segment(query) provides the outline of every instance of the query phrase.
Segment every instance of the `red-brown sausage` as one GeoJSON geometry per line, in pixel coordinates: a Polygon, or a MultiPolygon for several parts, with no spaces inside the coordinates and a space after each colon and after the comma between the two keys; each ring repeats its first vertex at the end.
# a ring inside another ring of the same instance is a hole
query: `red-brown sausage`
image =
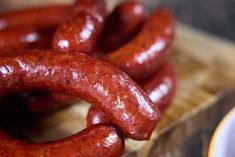
{"type": "Polygon", "coordinates": [[[80,53],[76,55],[67,54],[59,52],[49,52],[27,53],[23,55],[0,58],[0,93],[11,91],[17,91],[25,89],[36,89],[34,88],[45,90],[51,92],[55,92],[82,98],[88,102],[95,105],[95,107],[107,115],[111,122],[117,126],[127,137],[137,140],[146,140],[150,138],[151,134],[159,120],[160,112],[154,109],[152,101],[148,97],[141,88],[124,73],[108,64],[80,53]]]}
{"type": "MultiPolygon", "coordinates": [[[[91,51],[94,47],[103,26],[105,14],[106,14],[105,4],[103,0],[77,0],[73,8],[74,12],[71,16],[73,16],[69,20],[62,23],[56,32],[53,39],[53,48],[59,50],[63,50],[68,51],[69,54],[74,52],[70,50],[76,50],[76,53],[82,52],[83,53],[87,53],[91,51]],[[68,43],[68,47],[64,47],[61,43],[68,43]]],[[[48,96],[32,97],[27,100],[28,105],[32,111],[37,112],[49,111],[71,103],[78,100],[61,94],[49,94],[48,96]],[[43,104],[42,102],[46,102],[43,104]]]]}
{"type": "Polygon", "coordinates": [[[97,110],[95,107],[91,106],[88,111],[88,113],[86,119],[86,124],[87,126],[91,126],[96,124],[105,123],[109,122],[109,120],[105,114],[97,110]]]}
{"type": "Polygon", "coordinates": [[[68,17],[69,13],[69,7],[67,6],[48,6],[50,7],[45,7],[29,9],[25,10],[17,11],[12,12],[0,13],[0,30],[11,27],[22,26],[30,26],[40,28],[49,28],[58,26],[58,25],[68,17]]]}
{"type": "MultiPolygon", "coordinates": [[[[113,12],[108,18],[103,32],[101,38],[98,43],[97,46],[99,47],[99,51],[101,51],[101,53],[107,52],[113,50],[122,45],[131,37],[135,34],[140,27],[145,17],[145,11],[144,7],[140,2],[130,1],[126,1],[117,6],[113,12]]],[[[67,97],[61,94],[35,95],[30,94],[30,96],[26,98],[27,103],[31,110],[35,112],[45,112],[60,108],[60,107],[73,103],[77,101],[78,100],[70,97],[67,97]]]]}
{"type": "Polygon", "coordinates": [[[173,65],[168,61],[161,66],[159,68],[156,73],[152,75],[139,84],[149,97],[154,103],[156,108],[160,110],[161,113],[163,113],[167,108],[172,100],[173,99],[176,88],[176,76],[173,65]]]}
{"type": "MultiPolygon", "coordinates": [[[[170,62],[166,62],[158,69],[156,73],[151,76],[143,81],[140,85],[145,92],[147,93],[150,98],[154,103],[157,110],[159,109],[162,114],[165,110],[166,110],[173,98],[175,92],[176,84],[176,78],[174,69],[171,63],[170,62]]],[[[87,126],[90,126],[96,124],[109,122],[107,116],[103,113],[99,111],[95,108],[94,107],[90,107],[90,108],[87,115],[87,126]]]]}
{"type": "Polygon", "coordinates": [[[116,7],[107,20],[106,24],[105,25],[104,30],[99,41],[97,45],[98,47],[98,51],[101,51],[101,53],[108,52],[112,51],[123,45],[125,43],[133,36],[135,35],[140,28],[145,18],[145,11],[144,7],[140,2],[134,1],[125,1],[127,2],[123,2],[116,7]]]}
{"type": "Polygon", "coordinates": [[[72,51],[76,52],[77,53],[90,53],[94,48],[99,35],[101,33],[103,26],[106,13],[105,3],[104,0],[77,0],[74,6],[72,15],[71,16],[68,20],[62,23],[57,30],[54,36],[52,43],[52,45],[55,50],[72,51]]]}
{"type": "MultiPolygon", "coordinates": [[[[128,71],[125,69],[123,70],[133,77],[133,75],[136,71],[140,74],[144,72],[143,77],[146,73],[147,74],[149,75],[152,70],[153,69],[159,65],[163,61],[167,54],[168,48],[169,50],[169,45],[171,45],[173,41],[174,30],[174,22],[172,17],[170,13],[167,9],[161,9],[152,14],[147,21],[147,22],[144,27],[150,26],[147,28],[143,29],[142,33],[136,37],[138,38],[127,45],[123,48],[128,47],[134,49],[129,51],[125,51],[123,50],[125,49],[121,48],[112,54],[110,54],[111,58],[113,56],[115,57],[113,58],[118,57],[117,59],[119,59],[124,62],[120,63],[119,60],[113,60],[109,61],[109,57],[108,60],[112,65],[114,62],[115,66],[117,64],[121,64],[116,67],[122,68],[126,66],[131,63],[127,59],[131,60],[133,67],[131,67],[128,71]],[[149,35],[147,36],[150,38],[143,39],[145,41],[146,40],[151,39],[149,36],[151,35],[152,39],[153,41],[154,39],[153,35],[155,35],[156,41],[153,45],[133,45],[138,41],[137,39],[142,39],[141,35],[145,34],[149,35]],[[135,61],[135,54],[139,55],[139,57],[143,56],[147,57],[145,61],[142,65],[137,65],[135,61]],[[153,52],[150,47],[147,51],[140,52],[141,48],[145,48],[144,46],[156,47],[160,45],[158,44],[166,44],[160,49],[158,49],[153,52]],[[151,32],[147,29],[152,29],[152,31],[156,33],[151,34],[151,32]],[[148,53],[152,53],[152,56],[148,56],[148,53]],[[128,56],[124,56],[130,53],[132,55],[128,56]],[[142,69],[138,69],[138,67],[144,68],[142,69]],[[132,51],[136,49],[137,49],[136,52],[132,51]],[[145,70],[143,69],[148,70],[150,71],[143,71],[145,70]],[[157,19],[152,19],[155,17],[157,19]],[[139,66],[135,68],[134,66],[139,66]],[[139,70],[141,73],[138,72],[139,70]],[[133,47],[131,47],[132,44],[133,47]],[[147,60],[150,59],[149,61],[147,60]],[[152,64],[154,65],[149,65],[152,64]]],[[[63,102],[61,101],[51,101],[51,104],[52,102],[55,107],[57,103],[60,107],[61,106],[63,102]]],[[[125,6],[129,6],[130,2],[126,2],[122,5],[125,6]]],[[[135,4],[137,4],[133,6],[139,6],[139,3],[135,2],[131,2],[135,4]]],[[[123,21],[124,24],[126,22],[127,26],[128,21],[123,21]]],[[[119,9],[115,9],[117,13],[119,9]]],[[[67,104],[65,100],[63,104],[67,104]]],[[[134,76],[134,79],[138,79],[134,76]]],[[[37,102],[33,103],[37,105],[37,102]]],[[[159,106],[163,106],[160,103],[159,106]]],[[[120,10],[120,14],[122,13],[120,10]]],[[[168,103],[163,103],[166,104],[168,103]]]]}
{"type": "MultiPolygon", "coordinates": [[[[131,37],[135,34],[140,27],[145,17],[145,11],[144,7],[140,2],[132,1],[126,1],[117,6],[111,15],[109,16],[105,25],[104,31],[102,34],[102,36],[97,45],[99,47],[99,51],[101,51],[101,53],[107,52],[113,50],[122,45],[131,37]]],[[[47,96],[44,94],[43,96],[35,95],[37,96],[31,95],[29,96],[31,97],[26,98],[27,103],[31,110],[35,112],[46,112],[55,109],[59,108],[66,105],[77,101],[77,99],[74,99],[70,97],[67,98],[67,97],[61,94],[61,95],[56,94],[56,96],[53,95],[55,94],[50,94],[47,96]]]]}
{"type": "Polygon", "coordinates": [[[50,48],[51,44],[50,44],[54,30],[52,28],[50,29],[38,29],[28,26],[23,26],[25,27],[20,26],[18,27],[14,27],[5,29],[1,31],[0,32],[0,52],[1,52],[0,56],[6,55],[10,55],[9,53],[15,50],[27,48],[34,48],[43,49],[50,48]]]}
{"type": "Polygon", "coordinates": [[[151,74],[153,70],[155,71],[167,55],[167,53],[172,44],[174,35],[174,21],[172,16],[168,9],[159,9],[153,13],[148,19],[143,29],[135,39],[126,45],[122,47],[116,51],[104,57],[107,61],[114,65],[123,70],[134,79],[138,80],[144,78],[146,74],[146,76],[151,74]],[[141,60],[141,64],[138,62],[141,60]]]}
{"type": "Polygon", "coordinates": [[[122,135],[118,132],[116,128],[106,124],[98,124],[100,125],[95,125],[88,128],[70,137],[60,140],[53,142],[44,143],[38,144],[32,144],[19,141],[8,136],[2,131],[0,133],[0,153],[2,157],[104,157],[102,156],[109,157],[119,157],[123,154],[124,150],[124,141],[122,135]]]}
{"type": "Polygon", "coordinates": [[[117,50],[106,55],[103,59],[114,65],[128,74],[132,78],[135,80],[140,80],[148,76],[154,72],[162,62],[167,55],[171,47],[174,36],[174,19],[171,12],[165,8],[155,10],[146,21],[142,29],[138,35],[133,39],[125,45],[121,47],[117,50]]]}

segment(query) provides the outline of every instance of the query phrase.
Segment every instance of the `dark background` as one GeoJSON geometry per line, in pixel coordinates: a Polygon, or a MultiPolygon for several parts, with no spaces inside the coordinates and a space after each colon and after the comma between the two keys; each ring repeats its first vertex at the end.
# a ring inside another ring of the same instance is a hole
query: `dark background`
{"type": "MultiPolygon", "coordinates": [[[[222,37],[235,41],[235,0],[160,0],[159,5],[166,5],[168,6],[173,10],[178,21],[181,21],[189,24],[200,29],[210,32],[222,37]]],[[[152,2],[157,0],[145,0],[150,2],[152,2]]]]}
{"type": "MultiPolygon", "coordinates": [[[[148,4],[149,8],[155,8],[156,6],[152,4],[156,4],[159,6],[167,6],[171,8],[175,15],[178,21],[186,23],[191,25],[199,29],[201,29],[224,38],[235,41],[235,0],[141,0],[148,4]]],[[[200,131],[196,133],[194,138],[190,139],[191,143],[186,143],[186,152],[185,152],[188,157],[197,157],[202,156],[202,151],[203,143],[202,138],[197,138],[202,135],[207,138],[208,142],[215,126],[208,125],[208,127],[213,127],[206,129],[200,131]]],[[[0,10],[7,10],[7,4],[10,0],[0,0],[0,10]]],[[[24,0],[20,0],[26,3],[29,3],[24,0]]],[[[18,0],[13,1],[19,1],[18,0]]],[[[113,1],[109,0],[107,1],[113,1]]]]}
{"type": "MultiPolygon", "coordinates": [[[[148,4],[149,8],[155,8],[157,4],[157,6],[165,5],[170,7],[173,11],[178,21],[190,24],[197,28],[210,32],[222,37],[235,41],[235,0],[140,0],[147,4],[148,4]]],[[[72,2],[75,0],[39,0],[41,1],[33,0],[0,0],[0,10],[7,10],[15,7],[16,8],[34,4],[34,5],[43,3],[45,4],[51,1],[52,2],[60,3],[61,2],[72,2]]],[[[110,2],[121,1],[123,0],[106,0],[110,2]]]]}

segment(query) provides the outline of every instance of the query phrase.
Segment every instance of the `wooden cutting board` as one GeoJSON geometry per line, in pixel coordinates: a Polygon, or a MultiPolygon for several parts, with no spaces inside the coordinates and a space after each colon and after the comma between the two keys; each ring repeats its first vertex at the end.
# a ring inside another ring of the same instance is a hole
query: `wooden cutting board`
{"type": "MultiPolygon", "coordinates": [[[[174,101],[171,106],[163,116],[160,123],[153,134],[150,141],[140,142],[126,139],[126,151],[124,156],[129,157],[152,157],[156,156],[167,157],[206,156],[207,148],[209,143],[211,132],[222,115],[230,109],[234,105],[235,97],[235,45],[232,43],[207,34],[182,24],[177,24],[177,35],[172,54],[171,59],[175,65],[178,79],[177,84],[177,90],[174,101]]],[[[38,116],[31,127],[27,127],[25,133],[31,141],[39,142],[58,139],[75,133],[85,127],[85,118],[89,105],[82,101],[78,103],[49,114],[38,116]]]]}

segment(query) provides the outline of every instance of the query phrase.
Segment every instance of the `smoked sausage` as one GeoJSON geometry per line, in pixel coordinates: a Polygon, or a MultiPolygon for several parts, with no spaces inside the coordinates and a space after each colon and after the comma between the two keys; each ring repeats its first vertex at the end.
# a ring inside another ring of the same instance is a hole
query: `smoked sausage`
{"type": "Polygon", "coordinates": [[[11,27],[24,26],[30,26],[36,28],[47,28],[56,27],[63,21],[68,17],[70,11],[69,10],[69,6],[63,6],[59,5],[57,6],[50,6],[46,7],[34,8],[24,10],[1,13],[0,14],[0,30],[11,27]]]}
{"type": "Polygon", "coordinates": [[[78,53],[89,53],[93,50],[100,34],[102,30],[104,24],[106,12],[105,4],[104,0],[77,0],[73,8],[73,10],[70,16],[72,16],[71,17],[60,25],[55,33],[52,41],[52,45],[53,49],[58,50],[68,51],[78,53]]]}
{"type": "Polygon", "coordinates": [[[127,1],[123,2],[118,5],[107,19],[104,29],[103,33],[102,34],[97,45],[98,49],[101,53],[106,53],[114,50],[121,46],[125,43],[132,37],[136,34],[141,27],[142,24],[145,18],[145,12],[146,12],[143,5],[139,2],[135,1],[127,1]]]}
{"type": "Polygon", "coordinates": [[[116,50],[104,56],[103,59],[108,62],[125,72],[133,79],[137,81],[141,80],[152,74],[161,64],[164,60],[168,54],[173,42],[174,36],[174,19],[171,12],[165,8],[160,8],[153,12],[147,19],[141,31],[129,42],[123,46],[116,50]]]}
{"type": "MultiPolygon", "coordinates": [[[[176,75],[172,64],[168,61],[162,65],[157,71],[157,72],[140,83],[139,84],[142,88],[148,95],[151,100],[153,101],[154,105],[154,107],[162,113],[167,109],[171,102],[175,93],[176,85],[176,75]]],[[[86,120],[87,122],[87,126],[90,126],[96,124],[109,122],[109,121],[106,115],[98,110],[94,107],[90,107],[89,111],[88,112],[86,120]]]]}
{"type": "Polygon", "coordinates": [[[66,157],[104,157],[102,156],[109,157],[119,157],[123,154],[124,150],[124,140],[121,134],[117,130],[116,128],[110,125],[106,124],[98,124],[100,125],[95,125],[88,128],[72,136],[57,141],[45,143],[35,144],[28,143],[17,140],[12,138],[7,135],[2,131],[0,131],[0,152],[1,156],[6,157],[66,157]]]}
{"type": "Polygon", "coordinates": [[[111,65],[80,53],[75,55],[49,51],[49,52],[26,53],[19,56],[4,57],[0,59],[0,93],[11,91],[21,91],[24,89],[30,90],[37,89],[45,90],[51,92],[55,92],[82,98],[91,104],[94,104],[96,108],[105,113],[111,122],[115,125],[128,137],[137,140],[146,140],[150,138],[151,134],[159,120],[160,112],[154,108],[154,105],[142,89],[123,72],[115,68],[111,65]]]}
{"type": "Polygon", "coordinates": [[[24,26],[20,26],[18,27],[14,27],[5,29],[1,31],[0,32],[0,56],[11,55],[9,54],[13,51],[17,51],[18,49],[33,48],[42,49],[46,49],[50,48],[51,44],[50,44],[53,34],[53,29],[38,29],[31,27],[24,26]]]}

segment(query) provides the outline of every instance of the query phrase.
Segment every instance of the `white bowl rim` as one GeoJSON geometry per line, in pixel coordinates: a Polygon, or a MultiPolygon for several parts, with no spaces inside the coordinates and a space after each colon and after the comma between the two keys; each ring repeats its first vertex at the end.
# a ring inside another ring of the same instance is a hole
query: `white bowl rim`
{"type": "Polygon", "coordinates": [[[215,141],[216,141],[221,130],[224,126],[227,121],[229,121],[229,120],[235,113],[235,106],[233,109],[228,112],[220,122],[216,128],[215,132],[213,134],[209,147],[208,153],[208,157],[215,157],[213,156],[214,150],[213,152],[215,145],[215,141]]]}

